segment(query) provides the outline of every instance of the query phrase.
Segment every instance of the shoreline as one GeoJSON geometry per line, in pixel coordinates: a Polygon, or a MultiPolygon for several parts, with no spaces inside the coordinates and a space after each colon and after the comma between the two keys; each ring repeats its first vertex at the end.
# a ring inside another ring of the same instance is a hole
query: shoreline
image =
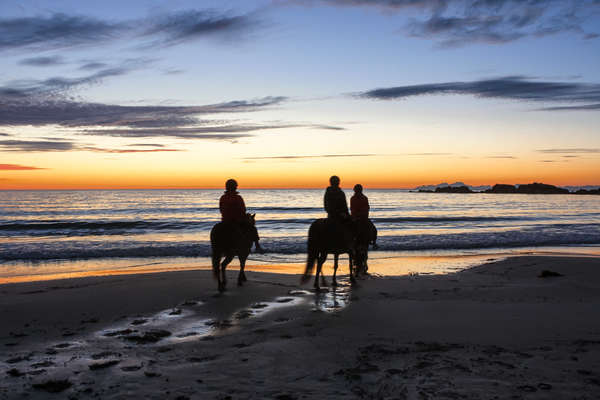
{"type": "MultiPolygon", "coordinates": [[[[211,260],[206,257],[154,257],[152,258],[116,258],[81,260],[53,260],[32,263],[26,262],[8,262],[0,265],[0,286],[10,284],[30,282],[38,282],[91,277],[148,274],[176,271],[200,271],[211,270],[211,260]],[[37,269],[38,273],[30,273],[37,269]]],[[[584,257],[600,257],[600,246],[562,246],[515,249],[489,249],[489,251],[471,252],[466,251],[412,252],[370,252],[371,257],[369,263],[372,273],[384,276],[395,276],[411,274],[447,274],[493,260],[526,255],[584,257]]],[[[246,271],[268,272],[292,275],[302,273],[304,266],[304,262],[293,261],[287,262],[276,261],[272,262],[252,258],[257,254],[252,253],[246,267],[246,271]]],[[[339,273],[347,273],[347,255],[341,255],[339,273]]],[[[332,273],[333,256],[329,255],[323,269],[328,273],[332,273]]],[[[227,269],[239,271],[239,262],[236,257],[227,269]]],[[[282,254],[280,258],[287,257],[282,254]]]]}
{"type": "Polygon", "coordinates": [[[600,304],[600,257],[517,256],[444,275],[415,275],[376,277],[360,280],[357,287],[350,287],[343,271],[340,286],[315,294],[311,285],[299,286],[299,276],[247,271],[249,280],[243,288],[235,286],[236,269],[229,272],[229,291],[218,296],[210,271],[180,271],[0,285],[0,316],[3,322],[0,333],[0,398],[27,395],[31,398],[46,398],[49,383],[62,383],[61,394],[84,398],[91,396],[120,399],[135,396],[150,398],[345,398],[485,398],[495,394],[502,398],[571,398],[575,394],[588,400],[600,396],[600,320],[596,317],[600,304]],[[563,276],[539,278],[543,270],[553,271],[563,276]]]}

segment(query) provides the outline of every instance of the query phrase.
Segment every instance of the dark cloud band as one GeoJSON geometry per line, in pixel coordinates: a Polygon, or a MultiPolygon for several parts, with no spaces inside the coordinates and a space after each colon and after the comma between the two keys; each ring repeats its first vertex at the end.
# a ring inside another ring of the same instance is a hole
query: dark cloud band
{"type": "Polygon", "coordinates": [[[126,43],[134,39],[142,42],[146,41],[146,46],[159,44],[168,46],[209,36],[224,35],[240,37],[258,25],[254,15],[219,14],[204,10],[187,10],[144,19],[112,22],[85,16],[57,13],[46,16],[37,16],[0,19],[0,50],[30,48],[47,50],[96,45],[121,40],[126,43]]]}
{"type": "MultiPolygon", "coordinates": [[[[453,82],[413,85],[374,89],[358,94],[362,97],[381,100],[392,100],[424,95],[438,95],[442,94],[471,95],[486,98],[494,98],[525,101],[548,102],[581,103],[593,103],[600,102],[600,84],[593,84],[566,82],[558,82],[534,80],[519,76],[501,78],[467,82],[453,82]]],[[[555,107],[552,109],[566,109],[563,107],[555,107]]]]}

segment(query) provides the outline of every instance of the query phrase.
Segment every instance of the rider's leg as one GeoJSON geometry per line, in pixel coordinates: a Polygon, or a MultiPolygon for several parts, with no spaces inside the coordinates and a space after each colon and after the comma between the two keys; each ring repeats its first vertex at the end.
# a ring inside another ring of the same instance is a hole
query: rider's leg
{"type": "Polygon", "coordinates": [[[370,219],[368,220],[371,236],[370,234],[371,240],[371,241],[374,250],[377,250],[379,247],[376,242],[377,240],[377,230],[376,228],[370,219]]]}
{"type": "Polygon", "coordinates": [[[258,233],[257,228],[254,226],[251,227],[251,232],[253,236],[253,241],[255,245],[255,248],[258,253],[262,254],[265,252],[263,248],[261,246],[259,242],[260,239],[258,233]]]}

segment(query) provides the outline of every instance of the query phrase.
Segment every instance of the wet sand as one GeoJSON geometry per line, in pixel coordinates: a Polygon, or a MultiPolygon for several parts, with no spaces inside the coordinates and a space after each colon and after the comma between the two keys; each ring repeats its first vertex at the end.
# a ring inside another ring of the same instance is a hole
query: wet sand
{"type": "Polygon", "coordinates": [[[98,277],[0,285],[0,398],[48,398],[52,392],[56,398],[279,399],[325,398],[472,399],[489,398],[510,399],[600,399],[600,257],[519,256],[446,275],[416,275],[366,278],[351,289],[343,267],[341,285],[316,294],[310,285],[300,287],[297,275],[248,272],[249,281],[242,289],[235,286],[236,269],[230,271],[229,291],[219,296],[210,271],[187,271],[98,277]]]}

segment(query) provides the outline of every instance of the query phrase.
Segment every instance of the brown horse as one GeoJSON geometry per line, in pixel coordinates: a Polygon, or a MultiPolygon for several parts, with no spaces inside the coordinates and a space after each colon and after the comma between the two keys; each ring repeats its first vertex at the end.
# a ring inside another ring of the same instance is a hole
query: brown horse
{"type": "Polygon", "coordinates": [[[253,242],[251,230],[255,228],[255,214],[246,214],[247,220],[245,224],[228,223],[222,222],[218,223],[211,229],[210,236],[212,252],[212,265],[214,277],[218,282],[218,289],[221,293],[226,290],[226,285],[227,281],[226,274],[226,266],[237,256],[240,262],[240,271],[238,277],[238,286],[242,286],[247,279],[244,272],[246,261],[250,253],[253,242]]]}
{"type": "Polygon", "coordinates": [[[353,271],[354,241],[355,239],[354,230],[351,222],[341,221],[334,221],[327,219],[316,219],[310,226],[308,234],[308,254],[305,272],[301,280],[304,283],[309,280],[316,261],[317,269],[315,277],[314,286],[317,290],[320,289],[319,278],[321,276],[324,285],[326,280],[322,277],[322,266],[327,258],[328,254],[334,254],[334,272],[332,285],[337,286],[336,276],[338,265],[339,254],[348,254],[349,258],[350,280],[353,285],[355,282],[353,271]]]}

